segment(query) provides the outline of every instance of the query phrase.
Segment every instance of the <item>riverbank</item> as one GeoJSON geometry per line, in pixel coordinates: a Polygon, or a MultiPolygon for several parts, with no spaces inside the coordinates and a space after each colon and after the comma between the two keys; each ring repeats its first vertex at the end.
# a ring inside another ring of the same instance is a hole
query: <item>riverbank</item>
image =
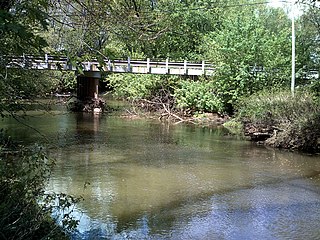
{"type": "Polygon", "coordinates": [[[262,92],[245,99],[241,101],[236,109],[236,113],[232,118],[227,115],[222,115],[215,113],[195,113],[191,114],[186,112],[180,111],[169,105],[161,104],[155,104],[149,101],[143,101],[128,103],[128,105],[121,114],[122,117],[129,118],[141,118],[146,117],[153,118],[157,118],[162,121],[170,121],[175,124],[182,123],[194,124],[204,126],[212,126],[223,125],[227,128],[234,134],[242,135],[247,139],[256,143],[278,148],[300,151],[310,153],[320,153],[320,105],[311,93],[303,92],[297,93],[295,97],[292,97],[290,92],[276,91],[272,93],[268,92],[262,92]]]}
{"type": "Polygon", "coordinates": [[[310,153],[320,153],[320,105],[318,99],[308,92],[297,92],[293,98],[290,92],[277,91],[275,92],[262,92],[242,101],[234,120],[240,125],[245,136],[252,141],[269,146],[273,147],[300,151],[310,153]]]}

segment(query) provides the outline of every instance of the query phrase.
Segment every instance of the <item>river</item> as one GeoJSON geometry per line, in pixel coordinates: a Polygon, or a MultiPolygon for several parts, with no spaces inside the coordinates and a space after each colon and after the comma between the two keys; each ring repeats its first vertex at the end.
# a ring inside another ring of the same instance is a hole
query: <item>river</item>
{"type": "MultiPolygon", "coordinates": [[[[238,239],[320,239],[320,157],[265,148],[232,136],[222,127],[212,128],[181,124],[172,125],[154,120],[129,119],[110,114],[99,115],[67,113],[63,109],[45,113],[37,111],[29,112],[22,122],[35,128],[47,137],[50,142],[50,155],[56,158],[56,165],[47,188],[48,191],[63,192],[85,198],[75,208],[74,215],[80,222],[76,232],[72,234],[72,239],[238,239]]],[[[27,142],[44,141],[43,137],[32,129],[12,119],[3,119],[0,128],[5,127],[14,138],[27,142]]]]}

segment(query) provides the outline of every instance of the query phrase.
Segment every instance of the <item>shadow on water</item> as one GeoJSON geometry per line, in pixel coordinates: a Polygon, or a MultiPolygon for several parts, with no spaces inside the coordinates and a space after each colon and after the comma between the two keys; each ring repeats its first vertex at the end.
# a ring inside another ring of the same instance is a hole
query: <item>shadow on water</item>
{"type": "MultiPolygon", "coordinates": [[[[272,208],[281,209],[282,207],[294,209],[301,205],[301,206],[310,204],[314,205],[318,208],[320,205],[319,199],[315,201],[315,195],[320,195],[320,188],[304,187],[303,180],[313,177],[319,177],[319,172],[314,171],[306,175],[288,178],[280,180],[267,181],[260,184],[242,185],[231,188],[220,189],[215,191],[203,192],[196,195],[188,196],[187,198],[183,197],[174,200],[160,206],[153,207],[145,211],[125,211],[117,215],[116,220],[115,232],[120,233],[125,230],[139,228],[141,224],[141,219],[146,218],[148,221],[148,234],[162,233],[162,229],[173,229],[177,223],[183,222],[196,216],[197,217],[205,216],[213,209],[212,202],[216,199],[222,199],[231,195],[239,198],[239,193],[245,193],[250,194],[251,191],[261,191],[261,196],[265,194],[265,189],[269,189],[271,195],[267,201],[265,201],[265,208],[272,208]],[[297,203],[294,201],[291,203],[278,201],[280,199],[275,199],[271,200],[272,192],[279,194],[278,190],[274,190],[280,186],[281,188],[285,186],[295,189],[295,193],[304,193],[303,203],[297,203]],[[306,199],[312,195],[312,198],[306,201],[306,199]]],[[[234,203],[227,207],[229,211],[251,211],[256,208],[255,204],[247,204],[252,200],[246,199],[249,201],[241,204],[248,205],[244,207],[243,205],[234,203]]],[[[224,199],[226,205],[229,200],[224,199]]]]}
{"type": "MultiPolygon", "coordinates": [[[[223,129],[206,129],[186,126],[177,127],[149,122],[133,122],[117,119],[107,120],[108,129],[101,132],[91,131],[94,136],[98,134],[104,135],[105,142],[91,150],[79,150],[91,161],[84,164],[78,158],[77,167],[87,169],[84,176],[80,170],[71,177],[75,182],[74,190],[79,182],[77,175],[91,183],[84,197],[91,199],[80,206],[87,221],[74,238],[139,239],[210,239],[214,238],[235,239],[239,236],[248,239],[260,238],[269,239],[276,237],[297,235],[303,225],[308,230],[304,236],[315,236],[318,232],[305,226],[304,221],[318,230],[317,222],[309,223],[312,219],[320,219],[319,206],[319,185],[310,184],[310,179],[319,177],[319,164],[314,164],[312,158],[292,153],[270,150],[230,138],[223,129]],[[293,212],[313,211],[312,215],[301,214],[298,216],[293,212]],[[236,230],[231,230],[224,222],[229,222],[236,230]],[[273,223],[281,220],[282,228],[273,223]],[[290,224],[296,225],[295,229],[288,228],[290,224]],[[300,225],[292,222],[292,215],[294,220],[301,223],[300,225]],[[256,222],[260,217],[264,222],[256,222]]],[[[91,142],[91,137],[87,136],[78,143],[86,145],[91,142]]],[[[83,137],[81,127],[77,134],[83,137]]]]}
{"type": "MultiPolygon", "coordinates": [[[[82,195],[86,200],[77,206],[75,215],[81,219],[78,231],[73,234],[73,239],[302,239],[316,239],[320,234],[320,196],[320,158],[264,148],[233,138],[222,128],[213,129],[182,125],[172,125],[146,120],[129,120],[111,116],[84,114],[72,114],[48,115],[26,118],[27,122],[47,134],[52,141],[51,153],[58,161],[48,188],[57,192],[66,192],[77,196],[82,195]]],[[[25,129],[22,137],[31,142],[38,137],[25,129]]],[[[3,124],[9,126],[18,134],[22,127],[8,121],[3,124]]]]}

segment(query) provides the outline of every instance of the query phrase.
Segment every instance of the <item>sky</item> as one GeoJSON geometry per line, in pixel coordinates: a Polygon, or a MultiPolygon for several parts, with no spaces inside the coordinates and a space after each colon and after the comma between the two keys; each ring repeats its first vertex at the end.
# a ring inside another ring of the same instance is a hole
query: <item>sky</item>
{"type": "Polygon", "coordinates": [[[271,3],[269,3],[270,6],[275,7],[282,7],[284,4],[278,0],[272,0],[271,3]]]}
{"type": "MultiPolygon", "coordinates": [[[[288,1],[280,0],[271,0],[269,4],[270,6],[275,7],[281,7],[287,9],[288,9],[288,15],[292,16],[291,15],[291,10],[292,4],[292,3],[297,1],[293,0],[286,0],[288,1]]],[[[303,12],[302,7],[297,4],[295,4],[294,7],[294,16],[297,17],[301,15],[302,15],[303,12]]]]}

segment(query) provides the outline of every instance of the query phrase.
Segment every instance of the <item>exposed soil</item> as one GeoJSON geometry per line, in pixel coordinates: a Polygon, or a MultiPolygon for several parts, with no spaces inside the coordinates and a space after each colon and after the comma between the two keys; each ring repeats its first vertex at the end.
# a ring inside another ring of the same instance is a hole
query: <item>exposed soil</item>
{"type": "Polygon", "coordinates": [[[319,123],[315,123],[315,126],[312,122],[308,125],[302,126],[297,126],[290,123],[285,123],[274,125],[272,124],[260,123],[244,122],[244,130],[245,136],[249,136],[250,140],[258,143],[273,147],[293,150],[297,150],[310,153],[320,153],[320,140],[319,123]]]}

